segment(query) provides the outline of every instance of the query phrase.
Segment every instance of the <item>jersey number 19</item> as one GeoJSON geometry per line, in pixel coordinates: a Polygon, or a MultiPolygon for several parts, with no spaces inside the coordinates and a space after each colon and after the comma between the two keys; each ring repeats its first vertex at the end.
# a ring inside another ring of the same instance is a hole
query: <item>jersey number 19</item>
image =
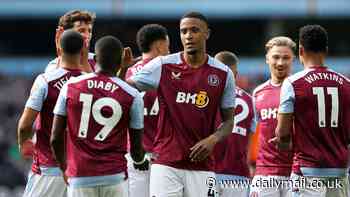
{"type": "Polygon", "coordinates": [[[96,122],[104,127],[100,130],[97,134],[94,139],[98,141],[102,141],[106,139],[109,134],[112,130],[117,124],[121,118],[122,114],[122,108],[118,101],[114,99],[109,97],[99,98],[93,104],[93,95],[89,94],[81,93],[79,99],[83,104],[81,117],[78,135],[78,137],[82,138],[86,138],[87,136],[90,118],[91,113],[96,122]],[[101,111],[103,107],[108,107],[112,109],[112,114],[109,118],[104,117],[101,111]]]}

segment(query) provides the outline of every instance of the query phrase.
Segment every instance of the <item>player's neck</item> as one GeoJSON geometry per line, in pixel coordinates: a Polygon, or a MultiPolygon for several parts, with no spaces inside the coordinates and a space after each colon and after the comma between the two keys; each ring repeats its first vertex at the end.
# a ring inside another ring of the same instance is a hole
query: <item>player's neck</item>
{"type": "Polygon", "coordinates": [[[203,65],[207,60],[207,55],[204,51],[202,52],[198,52],[194,54],[189,54],[185,52],[183,53],[183,57],[186,63],[192,67],[193,68],[197,68],[203,65]]]}
{"type": "Polygon", "coordinates": [[[152,59],[158,56],[159,56],[159,54],[155,52],[151,51],[150,52],[144,53],[142,53],[142,58],[143,60],[148,59],[152,59]]]}
{"type": "Polygon", "coordinates": [[[270,81],[271,85],[275,86],[279,86],[283,83],[284,79],[285,78],[281,79],[273,76],[271,76],[271,80],[270,81]]]}
{"type": "Polygon", "coordinates": [[[68,69],[79,69],[80,67],[80,59],[75,56],[68,56],[62,55],[61,58],[60,67],[68,69]]]}
{"type": "Polygon", "coordinates": [[[303,64],[304,62],[304,67],[307,68],[313,68],[320,67],[324,67],[324,60],[317,59],[314,59],[310,60],[306,60],[308,61],[304,60],[303,64]]]}
{"type": "Polygon", "coordinates": [[[325,55],[320,53],[314,53],[312,54],[307,55],[309,56],[304,56],[303,59],[303,64],[305,68],[310,68],[323,67],[324,65],[325,59],[325,55]]]}
{"type": "Polygon", "coordinates": [[[113,70],[108,69],[102,70],[99,64],[98,66],[97,64],[96,69],[96,73],[112,77],[116,77],[117,76],[117,72],[114,68],[113,70]]]}

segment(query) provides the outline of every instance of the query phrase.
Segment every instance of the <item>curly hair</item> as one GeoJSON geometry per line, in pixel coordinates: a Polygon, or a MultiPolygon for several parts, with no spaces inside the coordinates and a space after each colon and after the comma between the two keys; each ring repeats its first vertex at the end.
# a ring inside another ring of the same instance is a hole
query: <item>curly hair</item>
{"type": "Polygon", "coordinates": [[[74,22],[79,21],[83,21],[89,24],[92,24],[93,26],[96,16],[95,14],[87,11],[77,10],[73,10],[68,12],[59,18],[59,26],[63,27],[64,30],[68,29],[73,28],[74,24],[74,22]]]}
{"type": "Polygon", "coordinates": [[[305,51],[316,52],[316,53],[321,52],[327,52],[328,48],[328,34],[327,32],[322,26],[318,25],[307,25],[302,27],[301,27],[299,31],[299,43],[304,47],[305,51]]]}
{"type": "Polygon", "coordinates": [[[167,29],[164,27],[158,24],[149,24],[140,28],[140,29],[137,33],[136,39],[139,50],[143,53],[146,53],[150,51],[151,47],[151,46],[155,41],[162,40],[166,40],[168,35],[167,29]]]}

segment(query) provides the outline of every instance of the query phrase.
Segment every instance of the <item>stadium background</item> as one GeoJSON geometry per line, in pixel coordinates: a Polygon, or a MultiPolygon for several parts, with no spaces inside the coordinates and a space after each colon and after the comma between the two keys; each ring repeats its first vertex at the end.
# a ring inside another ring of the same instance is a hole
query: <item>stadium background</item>
{"type": "MultiPolygon", "coordinates": [[[[0,0],[0,123],[0,197],[21,196],[31,161],[24,161],[19,156],[16,143],[16,129],[18,120],[33,81],[36,75],[43,71],[48,62],[55,57],[54,35],[59,16],[72,9],[81,9],[95,12],[97,17],[93,31],[93,38],[91,44],[92,50],[96,40],[104,35],[111,34],[121,39],[125,46],[130,46],[135,56],[140,55],[135,44],[135,38],[137,30],[146,23],[160,23],[168,29],[171,43],[171,53],[182,49],[179,34],[179,19],[185,12],[193,10],[203,12],[208,18],[212,32],[207,46],[209,55],[213,55],[222,50],[229,50],[237,54],[240,59],[238,84],[250,93],[254,87],[269,78],[268,67],[265,62],[264,43],[273,36],[282,35],[288,36],[297,42],[298,34],[298,28],[307,24],[320,24],[328,30],[329,36],[329,57],[326,64],[331,68],[350,77],[350,0],[244,0],[143,0],[77,0],[73,1],[63,0],[0,0]]],[[[302,67],[296,58],[294,65],[293,72],[300,71],[302,67]]]]}

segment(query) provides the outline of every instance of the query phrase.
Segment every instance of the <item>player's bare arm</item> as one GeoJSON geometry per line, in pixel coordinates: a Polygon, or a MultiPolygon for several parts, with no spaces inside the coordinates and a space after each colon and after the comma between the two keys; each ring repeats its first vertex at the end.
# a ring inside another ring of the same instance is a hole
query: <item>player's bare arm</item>
{"type": "Polygon", "coordinates": [[[199,162],[204,160],[209,156],[217,142],[221,141],[231,133],[233,128],[234,122],[233,116],[234,108],[229,108],[225,109],[221,109],[221,113],[223,121],[222,123],[217,129],[215,133],[200,141],[192,147],[191,146],[190,160],[194,162],[199,162]]]}
{"type": "Polygon", "coordinates": [[[25,142],[31,138],[33,134],[32,130],[33,124],[39,112],[30,108],[28,108],[26,107],[19,121],[18,126],[17,134],[17,138],[19,149],[23,157],[25,155],[24,152],[23,146],[25,142]]]}
{"type": "Polygon", "coordinates": [[[58,163],[63,173],[65,171],[65,167],[64,148],[64,132],[66,128],[66,117],[58,115],[55,115],[53,121],[51,136],[50,142],[53,155],[58,163]]]}
{"type": "Polygon", "coordinates": [[[143,129],[135,129],[129,128],[130,144],[130,153],[133,160],[135,169],[142,170],[148,170],[149,166],[149,162],[147,158],[146,157],[145,152],[142,145],[142,139],[143,129]]]}
{"type": "Polygon", "coordinates": [[[288,149],[290,149],[291,139],[291,132],[293,125],[293,114],[291,113],[279,113],[277,117],[278,121],[278,123],[275,132],[275,136],[273,139],[269,140],[269,143],[275,143],[278,148],[283,150],[288,149]]]}

